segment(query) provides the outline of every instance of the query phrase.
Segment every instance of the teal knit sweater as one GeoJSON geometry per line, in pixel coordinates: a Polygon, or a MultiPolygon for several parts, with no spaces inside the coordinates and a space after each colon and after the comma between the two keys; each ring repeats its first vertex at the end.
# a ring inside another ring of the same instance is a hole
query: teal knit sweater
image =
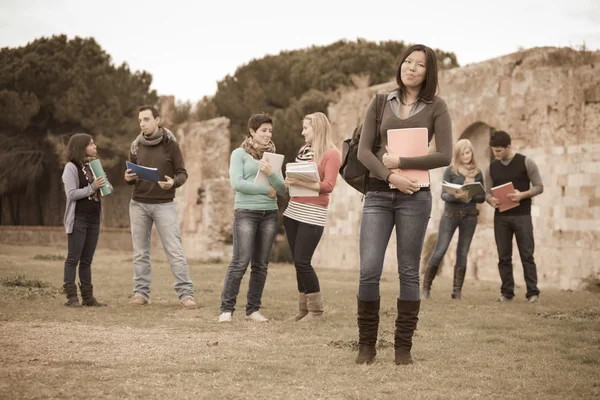
{"type": "MultiPolygon", "coordinates": [[[[253,158],[241,148],[238,148],[231,153],[229,174],[232,187],[235,191],[235,196],[234,209],[265,210],[277,210],[277,200],[268,197],[269,190],[269,186],[253,183],[259,169],[258,165],[258,161],[253,158]]],[[[271,185],[280,196],[284,195],[286,190],[281,171],[274,171],[269,178],[271,185]]]]}

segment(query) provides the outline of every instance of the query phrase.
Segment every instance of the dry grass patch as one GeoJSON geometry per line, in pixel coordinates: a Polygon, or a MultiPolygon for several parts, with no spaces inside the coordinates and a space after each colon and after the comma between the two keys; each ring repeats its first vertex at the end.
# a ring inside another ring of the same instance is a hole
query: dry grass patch
{"type": "Polygon", "coordinates": [[[272,264],[263,299],[263,313],[272,320],[262,325],[243,321],[247,279],[243,281],[233,324],[217,324],[219,297],[227,265],[223,263],[205,264],[189,262],[200,310],[182,310],[172,288],[173,278],[165,261],[153,264],[152,305],[136,309],[127,307],[132,290],[130,253],[99,250],[93,268],[95,291],[98,300],[109,303],[110,307],[71,309],[61,306],[65,299],[55,293],[62,284],[63,260],[35,260],[31,254],[59,254],[66,249],[0,245],[0,281],[28,283],[25,285],[0,285],[0,355],[4,366],[0,371],[0,398],[227,399],[279,398],[284,399],[385,399],[544,398],[555,399],[600,397],[600,295],[589,292],[562,292],[543,288],[540,304],[526,304],[523,288],[518,288],[518,298],[508,304],[495,302],[499,285],[467,280],[464,302],[450,300],[451,281],[438,276],[431,300],[423,303],[413,354],[416,364],[397,368],[393,363],[393,327],[398,287],[394,273],[386,273],[382,285],[382,309],[377,363],[370,366],[355,366],[357,339],[355,301],[358,273],[354,271],[321,270],[320,275],[326,306],[326,321],[308,327],[287,320],[295,314],[296,298],[295,276],[292,265],[272,264]],[[40,293],[23,296],[38,281],[40,293]]]}

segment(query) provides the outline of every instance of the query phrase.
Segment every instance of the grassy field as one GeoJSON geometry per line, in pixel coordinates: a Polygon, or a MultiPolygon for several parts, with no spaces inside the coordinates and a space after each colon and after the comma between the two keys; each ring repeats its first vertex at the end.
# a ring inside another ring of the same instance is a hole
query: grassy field
{"type": "Polygon", "coordinates": [[[530,305],[525,302],[523,285],[517,288],[517,298],[511,303],[497,303],[498,284],[466,281],[463,303],[450,300],[450,281],[441,277],[435,281],[432,299],[423,303],[413,350],[414,365],[398,367],[393,363],[393,324],[398,286],[395,273],[385,273],[382,282],[382,314],[377,362],[370,366],[355,366],[357,339],[355,298],[358,272],[354,271],[319,270],[326,307],[326,321],[310,327],[287,321],[296,311],[295,277],[292,265],[271,264],[263,301],[263,313],[272,320],[262,325],[243,321],[247,282],[245,278],[233,324],[217,324],[219,301],[226,265],[189,262],[200,310],[183,310],[172,289],[173,279],[166,261],[157,260],[153,266],[152,305],[136,309],[127,306],[132,287],[131,253],[98,250],[93,268],[96,297],[111,307],[66,309],[61,291],[64,248],[34,247],[0,245],[0,399],[50,398],[181,399],[317,399],[457,399],[480,398],[517,399],[533,398],[554,399],[600,398],[600,293],[566,292],[542,288],[541,303],[530,305]],[[15,280],[19,274],[27,280],[15,280]]]}

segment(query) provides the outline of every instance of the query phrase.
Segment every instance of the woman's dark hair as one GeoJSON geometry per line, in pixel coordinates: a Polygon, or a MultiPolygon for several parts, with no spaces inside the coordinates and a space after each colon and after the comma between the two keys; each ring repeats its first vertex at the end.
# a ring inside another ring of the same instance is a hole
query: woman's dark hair
{"type": "Polygon", "coordinates": [[[501,147],[505,148],[511,145],[511,138],[509,134],[507,132],[503,131],[494,131],[490,137],[489,143],[490,147],[501,147]]]}
{"type": "Polygon", "coordinates": [[[77,133],[70,137],[67,147],[67,157],[68,161],[72,162],[77,165],[83,164],[86,158],[86,148],[94,138],[91,135],[83,133],[77,133]]]}
{"type": "Polygon", "coordinates": [[[263,124],[267,123],[272,124],[272,118],[269,114],[265,113],[258,113],[251,116],[248,121],[248,130],[247,135],[250,136],[250,130],[252,130],[256,132],[260,127],[263,124]]]}
{"type": "Polygon", "coordinates": [[[425,53],[426,57],[426,71],[424,80],[422,83],[418,98],[428,101],[432,101],[438,90],[438,78],[437,59],[433,49],[421,44],[416,44],[407,48],[403,54],[397,70],[396,80],[398,85],[398,90],[401,100],[404,100],[407,92],[407,88],[402,81],[401,76],[401,68],[406,59],[411,54],[415,51],[421,51],[425,53]]]}

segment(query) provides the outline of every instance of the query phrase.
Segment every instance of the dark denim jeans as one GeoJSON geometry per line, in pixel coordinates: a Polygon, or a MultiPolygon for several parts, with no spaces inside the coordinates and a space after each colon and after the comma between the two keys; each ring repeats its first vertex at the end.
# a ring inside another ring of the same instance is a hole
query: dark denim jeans
{"type": "Polygon", "coordinates": [[[313,293],[320,292],[319,280],[311,263],[313,255],[324,231],[324,227],[316,225],[301,222],[284,216],[283,219],[286,234],[295,266],[297,279],[298,291],[302,293],[313,293]]]}
{"type": "Polygon", "coordinates": [[[236,301],[242,279],[251,262],[251,272],[247,297],[246,316],[260,309],[262,295],[266,280],[270,253],[277,232],[278,212],[274,210],[256,210],[236,209],[234,213],[233,234],[233,256],[226,274],[221,300],[221,312],[234,312],[236,301]]]}
{"type": "Polygon", "coordinates": [[[458,227],[459,234],[456,252],[456,261],[455,266],[462,267],[466,267],[468,253],[477,225],[477,216],[474,215],[464,216],[457,215],[451,212],[444,212],[440,220],[438,237],[435,249],[430,258],[428,264],[437,270],[448,249],[449,245],[456,230],[458,227]]]}
{"type": "Polygon", "coordinates": [[[396,229],[398,272],[400,283],[400,292],[399,299],[404,300],[420,300],[419,286],[419,271],[421,252],[425,234],[432,207],[432,197],[430,191],[419,191],[410,195],[394,190],[389,192],[367,192],[364,202],[360,232],[360,279],[358,295],[360,300],[372,301],[379,299],[379,284],[382,272],[385,253],[394,225],[396,229]]]}
{"type": "Polygon", "coordinates": [[[77,269],[79,264],[79,280],[82,285],[88,285],[92,283],[91,265],[99,237],[100,223],[92,223],[75,219],[72,233],[68,234],[68,254],[64,266],[64,284],[75,284],[77,269]]]}
{"type": "Polygon", "coordinates": [[[505,297],[510,299],[514,297],[514,283],[512,259],[512,247],[513,235],[515,236],[524,272],[524,276],[527,289],[526,297],[529,298],[534,295],[539,295],[540,291],[537,287],[537,271],[534,259],[534,239],[531,215],[495,215],[494,220],[494,230],[499,259],[498,267],[502,283],[501,288],[501,294],[505,297]]]}

